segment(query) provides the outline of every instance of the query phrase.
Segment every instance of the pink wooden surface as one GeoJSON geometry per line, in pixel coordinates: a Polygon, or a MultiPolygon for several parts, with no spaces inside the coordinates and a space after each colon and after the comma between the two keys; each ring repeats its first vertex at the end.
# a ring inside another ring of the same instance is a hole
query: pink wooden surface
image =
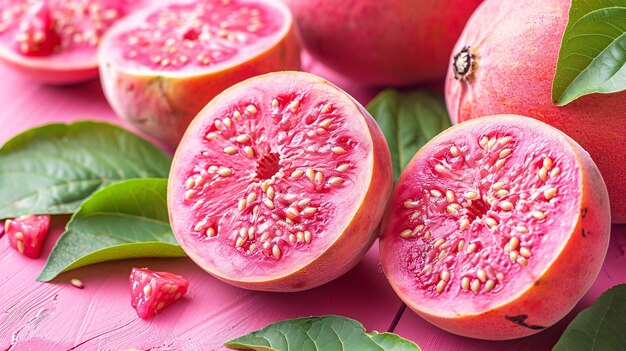
{"type": "MultiPolygon", "coordinates": [[[[285,294],[252,292],[232,287],[211,277],[188,259],[150,259],[117,261],[82,268],[62,275],[52,283],[41,283],[33,281],[45,262],[44,258],[33,260],[24,258],[9,247],[7,239],[0,241],[0,291],[4,291],[0,299],[0,350],[124,350],[132,348],[143,350],[220,350],[223,342],[282,319],[333,313],[347,316],[363,321],[368,328],[385,331],[401,303],[388,286],[382,273],[378,271],[378,256],[375,249],[353,270],[339,279],[322,287],[304,292],[285,294]],[[148,267],[155,270],[165,270],[185,275],[190,282],[189,292],[182,300],[152,319],[140,320],[130,306],[128,276],[133,266],[148,267]],[[86,286],[81,290],[74,287],[68,282],[72,278],[79,278],[86,286]]],[[[63,220],[57,220],[52,235],[46,243],[44,257],[50,252],[54,242],[62,232],[63,220]]]]}
{"type": "MultiPolygon", "coordinates": [[[[281,319],[333,313],[358,319],[370,330],[387,330],[401,304],[389,286],[380,270],[376,244],[357,267],[344,276],[324,286],[306,292],[287,294],[251,292],[229,286],[211,277],[187,259],[151,259],[110,262],[83,268],[63,274],[52,283],[38,283],[35,279],[68,217],[58,217],[53,220],[53,229],[45,245],[43,257],[36,260],[24,258],[10,248],[6,239],[0,237],[0,350],[121,350],[135,348],[145,350],[220,350],[223,342],[281,319]],[[185,298],[162,314],[146,321],[139,319],[130,305],[128,275],[132,266],[146,266],[156,270],[166,270],[185,275],[190,281],[190,290],[185,298]],[[70,278],[80,278],[86,287],[81,290],[69,285],[70,278]]],[[[64,88],[46,87],[30,82],[0,66],[0,142],[4,142],[15,134],[31,127],[55,121],[66,122],[83,119],[102,120],[125,125],[117,120],[103,98],[98,82],[64,88]]],[[[507,342],[486,342],[455,336],[437,329],[407,310],[402,316],[395,331],[401,335],[415,341],[425,350],[498,350],[549,349],[556,341],[573,314],[553,328],[529,338],[507,342]]],[[[626,259],[623,254],[626,247],[626,227],[614,226],[610,252],[598,281],[577,308],[589,305],[602,291],[613,285],[626,282],[626,259]]],[[[370,99],[376,91],[362,88],[339,80],[340,85],[363,100],[370,99]]],[[[306,67],[331,79],[337,78],[309,60],[306,67]]]]}

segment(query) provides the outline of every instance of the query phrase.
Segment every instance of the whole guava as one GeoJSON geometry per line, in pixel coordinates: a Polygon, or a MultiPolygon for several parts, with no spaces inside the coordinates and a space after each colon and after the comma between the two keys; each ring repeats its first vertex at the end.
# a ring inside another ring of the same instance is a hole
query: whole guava
{"type": "Polygon", "coordinates": [[[350,79],[370,85],[404,85],[422,82],[444,77],[447,67],[446,59],[469,17],[482,0],[452,0],[448,1],[432,0],[284,0],[292,10],[305,47],[316,59],[350,79]]]}

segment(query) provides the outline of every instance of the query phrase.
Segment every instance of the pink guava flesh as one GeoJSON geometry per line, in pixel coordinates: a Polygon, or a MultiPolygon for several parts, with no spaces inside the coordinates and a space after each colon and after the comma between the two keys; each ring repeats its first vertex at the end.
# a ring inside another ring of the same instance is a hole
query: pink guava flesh
{"type": "Polygon", "coordinates": [[[284,27],[283,21],[278,20],[284,15],[278,9],[268,6],[259,6],[256,2],[236,1],[238,2],[206,1],[187,3],[174,3],[169,6],[160,8],[147,14],[139,27],[119,32],[113,39],[112,46],[119,49],[112,51],[110,60],[117,60],[128,69],[180,72],[202,71],[210,67],[216,69],[243,60],[250,55],[249,51],[262,51],[270,46],[276,41],[275,37],[284,27]]]}
{"type": "Polygon", "coordinates": [[[75,83],[96,78],[98,74],[96,54],[100,39],[113,23],[134,9],[141,6],[145,1],[113,0],[92,0],[88,1],[70,0],[5,0],[0,11],[0,58],[11,66],[37,80],[49,83],[64,84],[75,83]]]}
{"type": "Polygon", "coordinates": [[[136,311],[139,317],[145,319],[157,314],[163,310],[177,302],[187,292],[189,285],[188,280],[182,276],[167,272],[158,272],[150,270],[146,268],[132,268],[129,280],[131,292],[131,305],[136,311]]]}
{"type": "Polygon", "coordinates": [[[129,121],[136,127],[171,147],[176,146],[193,117],[216,95],[233,84],[259,74],[288,69],[299,69],[299,47],[293,28],[291,15],[286,7],[280,3],[266,0],[235,0],[229,1],[203,0],[194,2],[180,1],[164,3],[139,12],[118,23],[104,39],[100,51],[101,74],[104,91],[108,101],[118,116],[129,121]]]}
{"type": "Polygon", "coordinates": [[[4,231],[7,236],[11,246],[24,256],[35,259],[40,257],[43,244],[48,232],[50,221],[50,215],[29,215],[5,220],[4,225],[4,231]]]}
{"type": "Polygon", "coordinates": [[[528,118],[508,115],[480,119],[455,126],[431,141],[415,156],[399,179],[384,223],[380,247],[383,267],[394,289],[413,310],[440,327],[458,334],[484,339],[506,339],[530,335],[555,323],[574,307],[596,278],[606,253],[610,228],[608,194],[599,172],[584,150],[569,138],[552,127],[528,118]]]}
{"type": "Polygon", "coordinates": [[[45,2],[41,1],[36,3],[26,11],[24,18],[20,21],[18,32],[15,37],[14,47],[17,52],[25,56],[44,56],[53,54],[55,50],[60,50],[61,42],[61,36],[56,32],[52,17],[51,12],[48,6],[45,2]]]}
{"type": "Polygon", "coordinates": [[[372,244],[391,188],[390,156],[384,137],[367,111],[343,91],[318,77],[300,72],[271,73],[245,81],[229,89],[211,101],[193,122],[176,152],[169,183],[168,202],[173,230],[179,242],[191,258],[211,274],[234,285],[257,290],[290,291],[312,288],[334,279],[354,266],[372,244]]]}
{"type": "Polygon", "coordinates": [[[620,151],[626,149],[626,92],[611,94],[595,94],[584,96],[563,107],[555,106],[552,101],[551,91],[562,38],[568,19],[569,0],[503,0],[499,1],[485,1],[476,11],[466,26],[453,51],[449,62],[451,63],[446,82],[446,100],[451,120],[456,123],[488,115],[508,113],[526,115],[556,127],[571,137],[588,151],[602,173],[610,195],[612,220],[618,223],[626,222],[626,154],[620,151]]]}

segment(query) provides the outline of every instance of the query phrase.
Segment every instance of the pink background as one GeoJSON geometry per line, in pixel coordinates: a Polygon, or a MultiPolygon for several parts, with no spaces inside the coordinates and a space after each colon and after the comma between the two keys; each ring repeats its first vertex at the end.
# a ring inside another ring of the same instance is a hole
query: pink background
{"type": "MultiPolygon", "coordinates": [[[[63,274],[51,283],[36,282],[35,278],[44,266],[45,260],[62,231],[67,217],[53,218],[51,234],[46,242],[42,258],[36,260],[25,258],[12,249],[5,238],[0,238],[0,350],[124,350],[134,348],[144,350],[221,350],[223,342],[283,319],[328,314],[336,314],[358,319],[369,330],[387,331],[401,305],[381,271],[376,244],[357,267],[342,277],[326,285],[306,292],[285,294],[251,292],[229,286],[211,277],[188,259],[154,259],[115,261],[83,268],[63,274]],[[190,290],[183,300],[149,321],[139,319],[130,305],[128,278],[132,266],[145,266],[155,270],[165,270],[185,275],[190,280],[190,290]],[[82,291],[69,284],[71,278],[80,278],[86,286],[82,291]]],[[[68,122],[87,119],[107,121],[125,125],[116,118],[104,99],[98,81],[72,87],[48,87],[26,80],[0,65],[0,142],[4,142],[17,133],[34,126],[52,122],[68,122]]],[[[610,248],[603,268],[595,284],[571,314],[557,325],[534,336],[514,341],[498,342],[481,341],[452,335],[432,326],[407,309],[400,317],[394,332],[414,341],[425,350],[550,350],[578,310],[589,305],[607,288],[626,281],[626,226],[614,226],[610,248]]],[[[375,92],[336,79],[316,63],[306,60],[307,69],[321,74],[336,82],[365,103],[375,92]]]]}

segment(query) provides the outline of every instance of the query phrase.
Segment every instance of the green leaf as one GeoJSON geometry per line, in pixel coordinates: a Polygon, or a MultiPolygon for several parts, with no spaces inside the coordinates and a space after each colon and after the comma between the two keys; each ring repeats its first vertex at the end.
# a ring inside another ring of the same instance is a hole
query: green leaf
{"type": "Polygon", "coordinates": [[[84,202],[68,223],[65,232],[60,238],[49,257],[43,270],[36,280],[49,281],[62,272],[90,264],[112,260],[145,257],[174,257],[186,256],[176,241],[169,224],[166,202],[167,179],[134,179],[117,183],[100,190],[84,202]]]}
{"type": "Polygon", "coordinates": [[[73,213],[83,201],[96,191],[112,183],[126,179],[147,177],[164,178],[168,175],[171,160],[169,156],[149,142],[119,127],[105,123],[89,122],[77,122],[72,124],[51,124],[29,130],[16,136],[0,149],[0,218],[8,218],[31,214],[60,214],[73,213]]]}
{"type": "Polygon", "coordinates": [[[397,335],[392,333],[379,333],[374,331],[368,334],[374,342],[380,346],[382,350],[389,351],[419,350],[416,344],[397,335]]]}
{"type": "Polygon", "coordinates": [[[416,344],[391,333],[380,333],[374,332],[366,333],[363,325],[353,319],[332,315],[327,316],[292,319],[271,324],[262,329],[225,343],[227,347],[240,350],[275,351],[291,350],[306,351],[332,350],[355,351],[419,351],[420,349],[416,344]]]}
{"type": "Polygon", "coordinates": [[[451,126],[450,120],[447,113],[443,97],[424,90],[403,93],[393,90],[385,90],[368,104],[367,108],[379,125],[385,136],[390,149],[392,161],[394,178],[396,180],[417,151],[436,135],[451,126]]]}
{"type": "Polygon", "coordinates": [[[562,106],[571,102],[584,95],[595,93],[609,93],[618,92],[626,89],[626,3],[609,0],[572,0],[568,22],[563,38],[552,88],[552,97],[555,104],[562,106]]]}
{"type": "Polygon", "coordinates": [[[624,333],[626,325],[626,284],[620,284],[604,292],[593,305],[586,309],[580,312],[567,328],[552,351],[591,351],[624,350],[626,347],[626,334],[624,333]]]}

